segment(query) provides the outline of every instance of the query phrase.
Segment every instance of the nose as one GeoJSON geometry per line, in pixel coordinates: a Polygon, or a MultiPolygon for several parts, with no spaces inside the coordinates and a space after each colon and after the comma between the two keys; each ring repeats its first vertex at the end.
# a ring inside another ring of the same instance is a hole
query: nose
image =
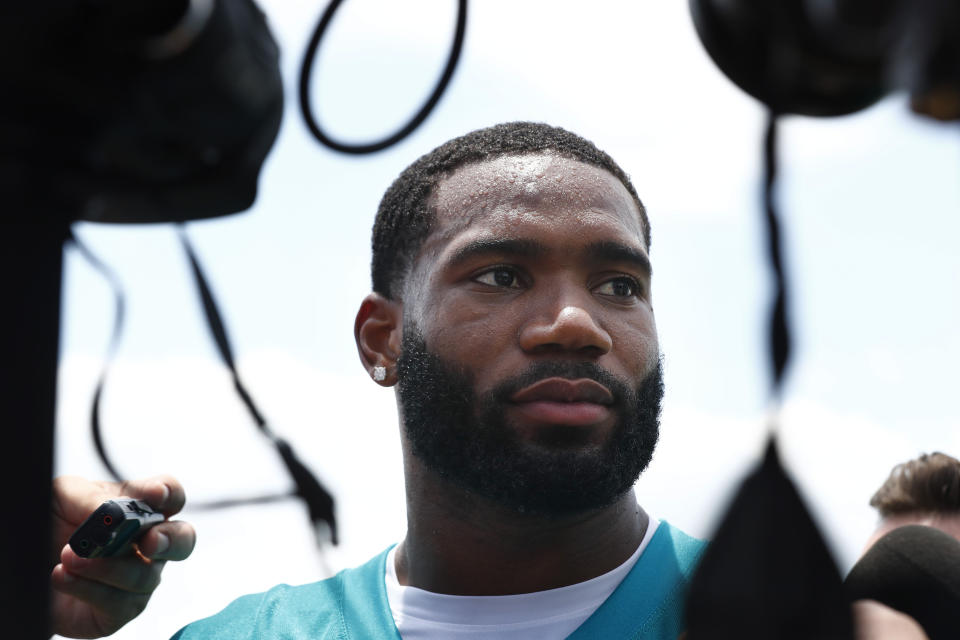
{"type": "Polygon", "coordinates": [[[585,305],[568,303],[559,305],[557,311],[530,321],[521,329],[519,337],[520,347],[528,353],[554,352],[568,352],[597,357],[608,353],[612,347],[612,340],[610,336],[596,320],[585,305]]]}

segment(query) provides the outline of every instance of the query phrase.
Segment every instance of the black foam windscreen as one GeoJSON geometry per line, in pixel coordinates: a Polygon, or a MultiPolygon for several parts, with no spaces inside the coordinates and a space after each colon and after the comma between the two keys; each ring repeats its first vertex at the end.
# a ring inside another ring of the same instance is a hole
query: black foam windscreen
{"type": "Polygon", "coordinates": [[[905,90],[911,94],[911,108],[917,113],[944,121],[960,120],[960,5],[953,0],[710,0],[689,0],[692,18],[701,41],[717,66],[739,87],[768,106],[774,113],[813,116],[837,116],[853,113],[870,106],[893,91],[905,90]]]}
{"type": "Polygon", "coordinates": [[[686,607],[688,640],[750,640],[789,639],[850,640],[853,631],[851,613],[843,591],[840,575],[826,545],[794,485],[780,463],[775,443],[771,438],[764,461],[746,478],[725,514],[692,580],[686,607]]]}
{"type": "Polygon", "coordinates": [[[960,541],[936,528],[920,525],[907,525],[895,529],[879,539],[860,559],[850,571],[844,582],[845,589],[852,600],[868,599],[877,601],[912,617],[921,625],[931,640],[956,639],[960,634],[960,541]]]}
{"type": "MultiPolygon", "coordinates": [[[[739,87],[767,105],[774,113],[816,116],[835,116],[853,113],[871,105],[883,97],[888,89],[886,71],[893,36],[882,26],[894,18],[899,4],[893,0],[871,1],[869,10],[843,12],[843,20],[836,16],[831,20],[817,20],[808,0],[689,0],[694,26],[708,53],[720,69],[739,87]],[[873,46],[850,47],[857,32],[866,32],[868,36],[859,38],[873,46]],[[877,24],[865,19],[880,14],[884,19],[877,24]],[[838,31],[836,25],[846,27],[838,31]]],[[[842,6],[852,4],[848,1],[826,4],[842,6]]]]}
{"type": "Polygon", "coordinates": [[[109,2],[51,2],[0,10],[0,75],[4,80],[4,100],[0,101],[0,197],[4,201],[3,219],[47,221],[54,217],[113,223],[177,222],[232,214],[249,208],[255,200],[261,167],[276,137],[284,110],[278,48],[264,16],[253,0],[213,1],[152,0],[144,3],[109,2]],[[169,27],[185,7],[209,7],[208,14],[183,16],[197,22],[181,51],[159,53],[162,39],[149,34],[169,27]]]}

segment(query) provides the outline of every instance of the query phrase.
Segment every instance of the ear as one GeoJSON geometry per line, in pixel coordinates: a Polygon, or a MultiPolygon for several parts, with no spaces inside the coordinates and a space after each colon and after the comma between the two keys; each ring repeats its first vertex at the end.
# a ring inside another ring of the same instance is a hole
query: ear
{"type": "Polygon", "coordinates": [[[402,303],[392,301],[377,293],[372,293],[365,297],[356,316],[354,332],[360,360],[370,376],[383,386],[392,386],[397,383],[396,362],[400,354],[402,331],[402,303]],[[385,375],[382,380],[378,380],[374,373],[376,367],[384,367],[385,375]]]}

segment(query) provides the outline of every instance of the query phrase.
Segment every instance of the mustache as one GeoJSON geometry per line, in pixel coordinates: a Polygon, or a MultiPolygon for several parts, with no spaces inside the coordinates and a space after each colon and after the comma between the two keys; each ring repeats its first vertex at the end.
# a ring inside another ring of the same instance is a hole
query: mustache
{"type": "Polygon", "coordinates": [[[499,402],[509,402],[510,398],[518,391],[544,379],[554,377],[569,379],[590,379],[603,385],[612,393],[614,405],[620,404],[636,395],[631,385],[619,378],[594,362],[540,361],[532,364],[521,372],[501,382],[489,392],[488,396],[499,402]]]}

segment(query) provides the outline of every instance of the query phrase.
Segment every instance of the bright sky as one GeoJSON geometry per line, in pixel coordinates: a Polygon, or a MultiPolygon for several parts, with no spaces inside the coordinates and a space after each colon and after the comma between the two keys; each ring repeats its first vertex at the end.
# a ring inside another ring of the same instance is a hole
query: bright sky
{"type": "MultiPolygon", "coordinates": [[[[451,87],[425,125],[400,145],[370,157],[348,157],[324,149],[309,138],[296,107],[296,80],[303,49],[325,2],[261,1],[281,48],[288,107],[278,140],[266,162],[255,207],[243,214],[188,225],[218,298],[246,383],[270,421],[337,495],[342,545],[319,556],[299,502],[184,514],[198,528],[198,547],[189,562],[167,566],[163,583],[144,615],[113,636],[118,639],[166,638],[187,622],[216,612],[235,597],[280,583],[304,583],[363,561],[404,535],[405,513],[393,392],[373,385],[358,362],[352,336],[353,315],[369,287],[369,232],[380,195],[405,165],[451,137],[498,122],[525,118],[563,126],[594,140],[629,172],[650,213],[653,232],[654,294],[667,386],[660,447],[636,490],[648,512],[707,538],[731,490],[761,453],[765,433],[767,275],[759,224],[761,107],[722,76],[699,45],[684,2],[546,1],[485,0],[471,4],[465,50],[451,87]]],[[[851,566],[875,522],[866,501],[894,464],[930,450],[960,455],[955,403],[960,355],[960,261],[954,245],[960,234],[960,164],[956,129],[909,115],[902,95],[863,112],[830,120],[788,118],[783,128],[781,206],[792,289],[796,353],[789,376],[781,437],[784,456],[844,570],[851,566]]],[[[175,232],[170,226],[105,226],[86,223],[75,231],[120,276],[128,297],[126,329],[104,393],[102,413],[106,443],[118,466],[131,477],[167,471],[179,477],[193,500],[255,495],[289,489],[286,473],[242,409],[208,334],[175,232]]],[[[429,91],[445,60],[455,18],[454,0],[350,0],[341,8],[318,58],[313,92],[322,122],[337,136],[365,141],[392,130],[407,119],[429,91]]],[[[112,328],[112,293],[107,283],[72,251],[66,259],[56,471],[105,479],[88,434],[89,405],[112,328]]]]}

